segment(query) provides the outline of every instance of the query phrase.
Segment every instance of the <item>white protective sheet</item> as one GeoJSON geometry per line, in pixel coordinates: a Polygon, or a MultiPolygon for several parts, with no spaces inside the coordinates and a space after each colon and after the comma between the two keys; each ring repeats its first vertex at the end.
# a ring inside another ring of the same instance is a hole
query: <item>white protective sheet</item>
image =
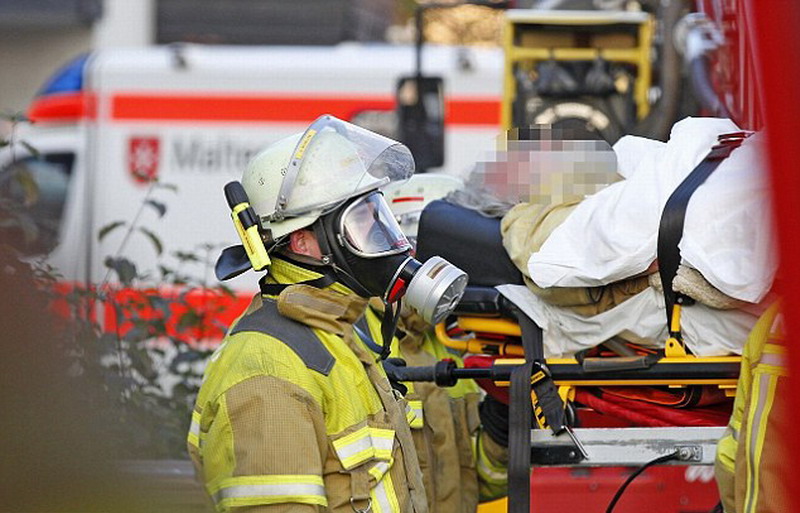
{"type": "MultiPolygon", "coordinates": [[[[654,289],[649,288],[610,310],[591,317],[583,317],[568,309],[550,305],[522,285],[503,285],[495,287],[543,329],[545,357],[550,358],[571,357],[578,351],[594,347],[618,334],[628,331],[639,337],[654,341],[653,346],[662,347],[668,337],[663,296],[654,289]]],[[[718,356],[732,353],[741,354],[743,344],[757,319],[755,315],[739,310],[715,310],[698,303],[684,309],[682,313],[682,335],[687,346],[696,356],[718,356]]]]}
{"type": "MultiPolygon", "coordinates": [[[[528,263],[529,274],[540,287],[560,286],[571,287],[598,286],[621,280],[642,272],[656,259],[657,235],[662,210],[671,193],[708,153],[720,134],[739,130],[730,120],[709,118],[688,118],[674,125],[668,144],[632,136],[623,137],[614,147],[619,163],[619,172],[625,179],[610,186],[583,201],[560,227],[552,233],[539,252],[533,254],[528,263]]],[[[698,269],[711,284],[733,298],[755,303],[760,301],[770,289],[778,265],[774,255],[767,182],[759,158],[762,135],[757,133],[725,159],[693,196],[686,213],[684,235],[680,246],[683,262],[698,269]]]]}

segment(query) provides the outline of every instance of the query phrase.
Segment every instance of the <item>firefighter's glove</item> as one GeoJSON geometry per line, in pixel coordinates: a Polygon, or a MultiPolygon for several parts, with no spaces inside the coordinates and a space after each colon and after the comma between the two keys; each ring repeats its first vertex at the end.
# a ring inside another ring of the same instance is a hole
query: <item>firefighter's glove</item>
{"type": "Polygon", "coordinates": [[[504,447],[508,447],[509,415],[509,407],[505,404],[494,398],[490,395],[487,395],[480,405],[479,410],[480,418],[483,430],[496,443],[504,447]]]}

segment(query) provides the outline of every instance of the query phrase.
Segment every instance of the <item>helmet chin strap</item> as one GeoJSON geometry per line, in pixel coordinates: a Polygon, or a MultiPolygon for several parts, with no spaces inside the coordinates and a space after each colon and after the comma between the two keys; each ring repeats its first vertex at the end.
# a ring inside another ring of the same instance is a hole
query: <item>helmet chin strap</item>
{"type": "MultiPolygon", "coordinates": [[[[269,274],[265,275],[259,280],[259,284],[262,294],[274,296],[279,294],[289,286],[301,284],[311,286],[317,288],[324,288],[336,282],[336,278],[332,276],[330,271],[320,266],[319,268],[309,269],[322,275],[317,278],[297,283],[268,283],[266,280],[269,274]]],[[[294,259],[286,255],[276,255],[272,258],[281,258],[288,261],[305,268],[313,267],[309,265],[294,259]]]]}
{"type": "Polygon", "coordinates": [[[382,347],[380,355],[380,360],[385,360],[390,355],[393,338],[396,332],[401,310],[401,300],[398,299],[394,304],[389,303],[384,300],[384,311],[381,325],[382,347]]]}

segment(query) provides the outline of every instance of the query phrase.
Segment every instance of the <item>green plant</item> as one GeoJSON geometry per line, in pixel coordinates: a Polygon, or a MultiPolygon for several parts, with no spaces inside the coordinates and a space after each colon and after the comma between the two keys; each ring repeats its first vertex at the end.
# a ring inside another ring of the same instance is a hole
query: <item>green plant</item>
{"type": "MultiPolygon", "coordinates": [[[[35,177],[13,157],[11,165],[0,171],[0,254],[5,262],[3,272],[29,275],[44,296],[50,298],[59,340],[54,345],[60,354],[41,353],[42,358],[66,357],[68,364],[64,370],[80,385],[82,399],[90,409],[104,409],[106,422],[102,430],[115,444],[118,457],[151,459],[183,457],[194,398],[198,389],[204,360],[211,352],[209,345],[201,342],[222,334],[213,321],[231,302],[233,294],[229,289],[211,284],[209,277],[213,257],[219,248],[211,243],[188,249],[168,249],[153,228],[169,210],[164,196],[177,191],[174,185],[151,181],[135,217],[127,221],[115,221],[101,228],[96,235],[101,240],[118,231],[125,231],[115,252],[104,259],[108,271],[101,283],[87,284],[66,283],[58,271],[47,262],[46,255],[30,258],[30,249],[39,236],[41,222],[34,207],[39,199],[35,177]],[[149,243],[160,260],[155,269],[143,269],[126,255],[126,248],[135,237],[149,243]],[[146,221],[143,212],[156,213],[154,219],[146,221]]],[[[38,152],[17,136],[17,125],[25,120],[21,115],[7,116],[11,129],[0,143],[14,154],[22,146],[25,154],[38,158],[38,152]]]]}
{"type": "Polygon", "coordinates": [[[142,214],[148,209],[155,210],[160,220],[167,213],[167,203],[157,197],[160,191],[177,191],[174,186],[152,180],[136,216],[130,221],[115,221],[98,230],[98,239],[103,239],[115,231],[124,230],[123,238],[116,252],[104,259],[108,271],[103,281],[96,287],[74,290],[68,300],[74,305],[74,320],[88,336],[84,343],[101,348],[99,352],[85,353],[80,364],[90,379],[101,384],[110,397],[115,398],[119,407],[119,436],[128,440],[123,456],[139,458],[185,457],[185,439],[191,416],[191,410],[200,382],[203,363],[212,350],[201,343],[215,331],[212,321],[219,313],[225,298],[233,298],[233,292],[224,287],[210,285],[208,278],[216,245],[204,244],[190,250],[177,250],[170,252],[174,264],[159,263],[157,269],[143,269],[125,256],[125,249],[134,236],[138,236],[149,242],[158,256],[165,256],[167,250],[155,231],[144,225],[142,214]],[[92,318],[91,313],[97,310],[98,304],[105,313],[103,324],[92,318]],[[194,273],[184,271],[191,266],[198,268],[194,273]]]}

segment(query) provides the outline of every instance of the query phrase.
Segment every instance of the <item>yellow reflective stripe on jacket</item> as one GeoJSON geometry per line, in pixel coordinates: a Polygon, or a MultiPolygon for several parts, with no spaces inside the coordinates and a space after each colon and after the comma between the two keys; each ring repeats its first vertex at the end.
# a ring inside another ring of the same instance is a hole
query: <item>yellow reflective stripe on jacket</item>
{"type": "Polygon", "coordinates": [[[718,464],[720,464],[727,470],[733,474],[735,471],[735,463],[734,459],[737,451],[738,435],[738,430],[734,429],[729,423],[723,435],[720,439],[717,444],[716,459],[718,464]]]}
{"type": "Polygon", "coordinates": [[[747,489],[745,490],[744,513],[754,512],[757,504],[760,487],[761,472],[759,472],[767,424],[774,401],[776,388],[779,375],[774,373],[764,372],[753,378],[753,399],[748,417],[748,435],[745,441],[745,449],[747,480],[747,489]]]}
{"type": "Polygon", "coordinates": [[[479,435],[476,442],[477,449],[476,460],[476,468],[481,480],[487,483],[501,485],[506,483],[508,479],[507,467],[497,465],[492,462],[490,457],[487,455],[481,442],[482,436],[479,435]]]}
{"type": "Polygon", "coordinates": [[[243,476],[224,479],[218,486],[209,490],[215,503],[220,510],[235,507],[267,504],[290,503],[300,503],[327,506],[327,501],[322,477],[315,475],[271,475],[267,476],[243,476]]]}
{"type": "Polygon", "coordinates": [[[372,502],[372,510],[376,513],[400,513],[400,507],[391,478],[390,474],[386,473],[383,478],[371,491],[370,495],[372,502]]]}
{"type": "Polygon", "coordinates": [[[420,429],[424,427],[424,421],[423,404],[421,400],[410,400],[407,404],[407,419],[411,428],[416,429],[420,429]]]}
{"type": "Polygon", "coordinates": [[[187,438],[188,443],[195,447],[199,448],[200,444],[200,425],[201,413],[195,410],[192,413],[192,418],[187,438]]]}
{"type": "Polygon", "coordinates": [[[332,442],[341,463],[345,470],[349,470],[373,458],[387,460],[391,459],[394,442],[394,430],[375,428],[368,426],[363,426],[357,430],[332,442]]]}

